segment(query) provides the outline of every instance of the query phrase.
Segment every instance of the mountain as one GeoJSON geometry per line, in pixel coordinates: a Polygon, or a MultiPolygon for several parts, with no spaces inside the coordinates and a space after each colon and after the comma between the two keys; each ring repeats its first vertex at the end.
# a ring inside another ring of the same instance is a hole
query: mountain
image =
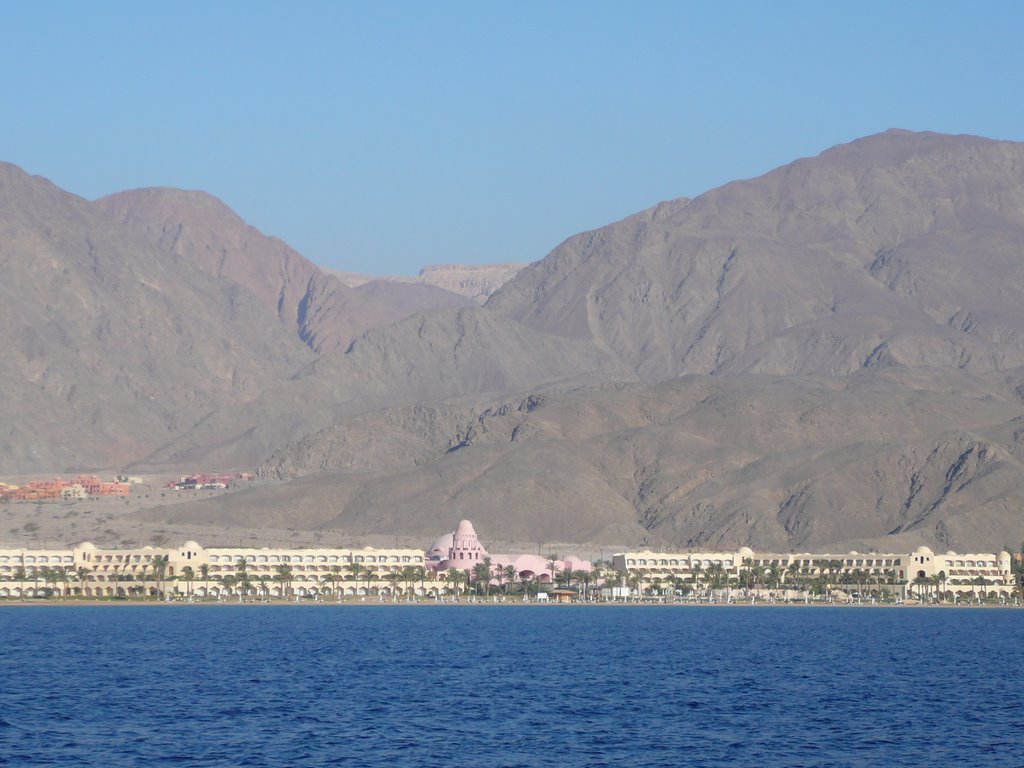
{"type": "Polygon", "coordinates": [[[0,331],[8,342],[0,366],[4,397],[0,404],[0,473],[63,472],[86,468],[175,469],[192,466],[252,467],[285,442],[381,403],[402,403],[550,384],[564,385],[629,374],[617,361],[588,344],[530,331],[494,313],[485,313],[468,299],[429,285],[368,286],[350,289],[281,243],[249,227],[219,201],[205,194],[172,190],[140,190],[89,202],[7,164],[0,166],[0,331]],[[394,359],[400,347],[406,363],[394,359]]]}
{"type": "Polygon", "coordinates": [[[482,306],[439,306],[441,295],[399,295],[393,281],[347,286],[196,193],[152,191],[90,203],[8,167],[0,181],[0,267],[4,275],[0,324],[15,350],[0,363],[5,389],[3,458],[12,466],[77,466],[111,461],[164,470],[193,463],[256,467],[264,485],[233,495],[136,511],[122,524],[182,536],[290,529],[357,540],[397,533],[428,537],[469,516],[491,540],[769,548],[782,550],[898,548],[993,549],[1024,538],[1024,144],[891,130],[699,195],[666,202],[600,229],[576,235],[502,285],[482,306]],[[372,317],[369,303],[404,305],[372,317]],[[358,302],[367,302],[366,319],[348,321],[358,302]]]}
{"type": "Polygon", "coordinates": [[[461,295],[479,304],[484,303],[489,296],[515,276],[526,265],[522,264],[491,264],[487,265],[431,265],[423,268],[417,276],[411,277],[401,276],[375,277],[336,270],[326,270],[351,287],[360,288],[367,284],[406,285],[416,285],[431,286],[461,295]]]}
{"type": "Polygon", "coordinates": [[[150,242],[182,269],[197,270],[213,277],[230,280],[248,290],[268,313],[275,313],[281,323],[317,353],[346,348],[352,340],[366,330],[387,325],[421,311],[443,307],[471,305],[471,301],[454,293],[423,285],[376,286],[355,290],[321,269],[277,238],[267,237],[241,219],[221,201],[205,193],[162,188],[126,191],[97,200],[97,205],[150,242]]]}
{"type": "Polygon", "coordinates": [[[980,535],[1015,542],[1024,498],[1021,405],[1014,397],[988,397],[985,382],[955,393],[916,391],[896,376],[867,371],[844,379],[690,375],[656,385],[604,385],[492,402],[479,408],[448,402],[364,413],[279,449],[259,471],[263,478],[288,482],[233,497],[144,512],[136,518],[161,524],[198,525],[213,518],[214,507],[255,528],[270,527],[282,516],[355,538],[397,531],[428,538],[447,517],[471,517],[491,535],[515,541],[632,542],[656,547],[753,545],[774,550],[865,549],[926,543],[944,548],[971,549],[980,535]]]}
{"type": "Polygon", "coordinates": [[[828,150],[816,158],[798,161],[756,179],[732,183],[695,198],[665,203],[601,229],[573,236],[540,262],[526,268],[487,302],[533,329],[593,341],[614,353],[647,382],[687,373],[729,375],[746,373],[847,375],[864,367],[885,365],[959,367],[974,371],[1000,371],[1024,365],[1024,182],[1024,145],[967,137],[892,131],[828,150]]]}
{"type": "Polygon", "coordinates": [[[0,364],[3,392],[0,455],[4,472],[115,465],[136,459],[226,402],[249,403],[273,383],[286,379],[315,358],[311,351],[275,323],[269,323],[252,296],[231,283],[212,281],[197,271],[181,269],[91,203],[5,163],[0,171],[0,332],[6,343],[0,364]]]}

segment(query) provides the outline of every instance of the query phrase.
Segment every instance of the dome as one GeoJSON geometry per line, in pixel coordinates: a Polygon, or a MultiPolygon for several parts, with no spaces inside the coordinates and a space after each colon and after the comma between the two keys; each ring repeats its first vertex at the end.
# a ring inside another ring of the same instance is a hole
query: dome
{"type": "Polygon", "coordinates": [[[754,553],[753,550],[748,547],[744,546],[738,550],[738,555],[742,558],[748,558],[753,557],[754,553]]]}
{"type": "Polygon", "coordinates": [[[450,533],[441,536],[435,541],[427,551],[426,555],[428,560],[438,555],[442,559],[446,559],[453,544],[454,534],[450,533]]]}
{"type": "Polygon", "coordinates": [[[182,546],[183,549],[190,550],[199,550],[201,547],[196,541],[190,540],[185,542],[182,546]]]}
{"type": "Polygon", "coordinates": [[[458,525],[455,532],[455,535],[475,536],[476,534],[471,522],[467,520],[461,520],[458,525]]]}
{"type": "Polygon", "coordinates": [[[934,554],[927,546],[921,546],[916,549],[914,553],[916,555],[926,555],[930,556],[934,554]]]}

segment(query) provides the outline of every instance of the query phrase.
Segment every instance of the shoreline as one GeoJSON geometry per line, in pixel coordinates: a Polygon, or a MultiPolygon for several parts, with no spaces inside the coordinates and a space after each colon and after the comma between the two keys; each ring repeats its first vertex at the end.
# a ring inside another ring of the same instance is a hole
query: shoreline
{"type": "Polygon", "coordinates": [[[0,611],[4,608],[45,607],[56,608],[83,607],[227,607],[231,606],[251,608],[268,607],[392,607],[496,608],[507,607],[528,608],[569,607],[602,608],[608,607],[649,608],[773,609],[780,608],[830,609],[1020,609],[1024,605],[977,603],[956,604],[836,603],[794,601],[790,602],[756,602],[710,603],[697,601],[667,602],[617,601],[563,603],[513,600],[505,602],[479,601],[440,602],[436,601],[365,601],[353,600],[331,601],[292,601],[280,600],[258,601],[197,601],[93,600],[44,600],[0,600],[0,611]]]}

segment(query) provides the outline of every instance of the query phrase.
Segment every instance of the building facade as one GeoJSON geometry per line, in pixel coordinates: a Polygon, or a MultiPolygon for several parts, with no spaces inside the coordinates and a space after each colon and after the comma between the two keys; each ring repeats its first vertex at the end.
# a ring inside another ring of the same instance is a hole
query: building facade
{"type": "Polygon", "coordinates": [[[806,589],[815,583],[837,587],[846,593],[878,591],[904,598],[911,596],[937,596],[950,599],[965,597],[1005,598],[1012,595],[1016,586],[1012,569],[1012,558],[1008,552],[959,554],[951,551],[939,555],[923,545],[912,553],[757,553],[745,547],[732,551],[653,552],[647,550],[614,554],[612,564],[614,569],[646,582],[682,583],[701,588],[733,586],[761,589],[806,589]]]}
{"type": "Polygon", "coordinates": [[[0,549],[0,597],[31,597],[47,592],[88,597],[173,596],[222,597],[244,593],[257,597],[382,596],[437,593],[442,584],[424,565],[423,550],[398,548],[206,548],[191,540],[178,548],[153,548],[101,549],[87,542],[66,550],[0,549]]]}

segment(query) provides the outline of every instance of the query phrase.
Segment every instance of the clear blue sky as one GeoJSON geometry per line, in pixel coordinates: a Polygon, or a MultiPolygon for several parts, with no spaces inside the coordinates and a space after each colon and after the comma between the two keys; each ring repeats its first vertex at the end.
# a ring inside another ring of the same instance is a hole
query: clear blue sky
{"type": "Polygon", "coordinates": [[[0,3],[3,111],[0,115],[0,157],[86,198],[143,186],[171,186],[210,191],[260,230],[283,238],[316,263],[357,272],[411,274],[427,263],[534,261],[573,233],[614,221],[665,199],[696,194],[736,178],[752,177],[804,155],[891,127],[1024,139],[1024,3],[1015,2],[456,2],[7,2],[0,3]]]}

